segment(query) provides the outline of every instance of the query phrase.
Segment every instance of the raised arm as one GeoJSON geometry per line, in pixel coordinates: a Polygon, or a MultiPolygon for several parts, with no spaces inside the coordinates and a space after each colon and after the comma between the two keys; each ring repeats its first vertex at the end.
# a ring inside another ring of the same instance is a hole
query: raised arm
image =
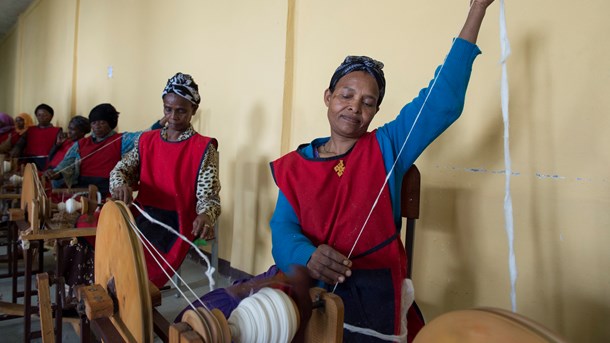
{"type": "Polygon", "coordinates": [[[487,7],[495,0],[471,0],[471,6],[467,18],[461,31],[458,37],[466,40],[474,44],[476,43],[481,24],[485,15],[487,7]]]}

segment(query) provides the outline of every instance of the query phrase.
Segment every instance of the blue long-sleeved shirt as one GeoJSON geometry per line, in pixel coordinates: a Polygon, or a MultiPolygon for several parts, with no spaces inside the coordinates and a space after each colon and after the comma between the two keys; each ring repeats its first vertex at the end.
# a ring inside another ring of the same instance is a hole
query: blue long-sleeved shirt
{"type": "MultiPolygon", "coordinates": [[[[401,226],[400,203],[400,190],[404,174],[428,145],[450,126],[460,115],[463,109],[465,96],[474,60],[481,52],[477,46],[458,37],[454,42],[443,66],[438,67],[435,73],[436,82],[432,80],[427,88],[422,89],[417,97],[403,107],[397,117],[379,128],[375,134],[379,143],[387,174],[397,162],[388,182],[392,203],[395,224],[398,230],[401,226]],[[406,144],[401,154],[399,152],[408,135],[406,144]],[[420,110],[425,101],[425,106],[420,110]]],[[[282,271],[289,271],[291,264],[306,265],[316,248],[308,238],[303,234],[301,226],[293,208],[280,190],[275,210],[270,223],[272,234],[272,253],[276,264],[282,271]]],[[[301,149],[302,154],[313,159],[315,149],[328,141],[329,137],[316,139],[301,149]]]]}

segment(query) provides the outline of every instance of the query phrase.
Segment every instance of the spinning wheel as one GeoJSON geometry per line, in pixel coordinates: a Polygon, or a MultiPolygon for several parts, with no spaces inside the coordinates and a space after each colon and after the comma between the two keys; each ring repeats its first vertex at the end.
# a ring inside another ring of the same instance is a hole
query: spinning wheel
{"type": "Polygon", "coordinates": [[[480,308],[478,309],[454,311],[444,314],[428,323],[419,333],[414,340],[415,343],[451,343],[455,342],[472,343],[485,343],[489,342],[504,343],[520,342],[525,343],[566,343],[563,339],[543,326],[527,318],[512,312],[494,308],[480,308]]]}
{"type": "MultiPolygon", "coordinates": [[[[80,297],[84,300],[88,319],[97,325],[94,330],[103,335],[111,331],[118,331],[125,341],[153,342],[153,329],[159,334],[159,318],[153,314],[153,301],[151,301],[151,287],[148,280],[142,246],[133,228],[135,224],[131,213],[123,202],[108,201],[103,207],[98,221],[95,263],[95,275],[96,285],[81,288],[80,297]],[[113,325],[104,325],[108,317],[113,325]]],[[[203,308],[185,312],[181,323],[166,326],[164,334],[169,338],[169,342],[180,342],[191,339],[195,341],[227,343],[232,341],[231,330],[227,320],[219,310],[215,309],[211,311],[203,308]]],[[[305,336],[307,342],[340,342],[342,337],[343,305],[338,296],[326,293],[319,289],[310,289],[311,300],[316,300],[321,306],[313,311],[305,336]]],[[[269,322],[270,325],[277,325],[277,322],[269,322]]]]}
{"type": "Polygon", "coordinates": [[[146,342],[151,342],[153,337],[152,306],[147,274],[142,246],[131,226],[134,222],[132,215],[124,203],[108,201],[104,206],[99,218],[96,239],[96,245],[104,248],[96,249],[95,260],[95,281],[107,291],[118,305],[118,311],[110,318],[124,338],[129,341],[146,342]]]}
{"type": "Polygon", "coordinates": [[[41,193],[42,186],[38,177],[38,172],[36,166],[31,163],[26,164],[24,169],[23,176],[21,195],[21,206],[20,206],[23,211],[27,211],[32,210],[31,205],[34,200],[40,203],[42,194],[41,193]]]}

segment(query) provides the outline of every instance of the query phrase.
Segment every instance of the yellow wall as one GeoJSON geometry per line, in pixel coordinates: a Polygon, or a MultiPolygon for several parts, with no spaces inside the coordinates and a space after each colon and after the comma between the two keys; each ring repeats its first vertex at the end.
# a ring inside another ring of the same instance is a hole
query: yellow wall
{"type": "MultiPolygon", "coordinates": [[[[202,133],[220,139],[223,214],[221,218],[221,256],[238,268],[258,274],[272,263],[268,225],[277,192],[266,164],[304,141],[329,134],[322,95],[335,68],[346,54],[366,54],[383,61],[388,82],[386,97],[373,126],[389,121],[428,82],[434,68],[441,63],[466,14],[466,1],[425,2],[388,0],[377,3],[361,0],[177,1],[173,7],[165,1],[41,0],[20,18],[18,28],[0,43],[0,86],[0,109],[9,112],[31,111],[37,103],[46,101],[58,110],[57,122],[64,125],[71,111],[87,115],[92,105],[110,101],[121,111],[120,130],[140,130],[161,116],[160,94],[166,80],[177,71],[190,72],[200,84],[203,101],[194,125],[202,133]]],[[[604,15],[610,11],[610,1],[592,0],[580,7],[567,0],[541,0],[533,2],[507,2],[507,19],[513,54],[509,59],[512,177],[516,256],[519,273],[517,285],[518,312],[539,321],[575,342],[610,341],[610,327],[604,324],[610,317],[610,216],[609,154],[605,150],[609,143],[610,46],[603,41],[610,26],[604,15]]],[[[423,176],[421,217],[417,225],[414,272],[417,299],[428,320],[448,310],[478,306],[510,308],[507,245],[503,218],[504,169],[499,89],[498,3],[490,8],[478,42],[484,54],[476,60],[463,117],[428,149],[417,162],[423,176]]]]}

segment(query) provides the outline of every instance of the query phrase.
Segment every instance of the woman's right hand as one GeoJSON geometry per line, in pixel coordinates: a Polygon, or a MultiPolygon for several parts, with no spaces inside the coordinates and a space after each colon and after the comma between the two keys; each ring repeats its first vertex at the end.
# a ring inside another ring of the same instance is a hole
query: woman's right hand
{"type": "Polygon", "coordinates": [[[329,284],[341,283],[345,281],[347,277],[351,276],[351,270],[352,262],[343,255],[328,245],[322,244],[315,250],[307,264],[307,268],[311,277],[329,284]]]}
{"type": "Polygon", "coordinates": [[[115,200],[123,201],[127,205],[131,204],[132,200],[133,200],[132,195],[132,188],[127,185],[123,185],[114,189],[112,193],[112,198],[115,200]]]}

